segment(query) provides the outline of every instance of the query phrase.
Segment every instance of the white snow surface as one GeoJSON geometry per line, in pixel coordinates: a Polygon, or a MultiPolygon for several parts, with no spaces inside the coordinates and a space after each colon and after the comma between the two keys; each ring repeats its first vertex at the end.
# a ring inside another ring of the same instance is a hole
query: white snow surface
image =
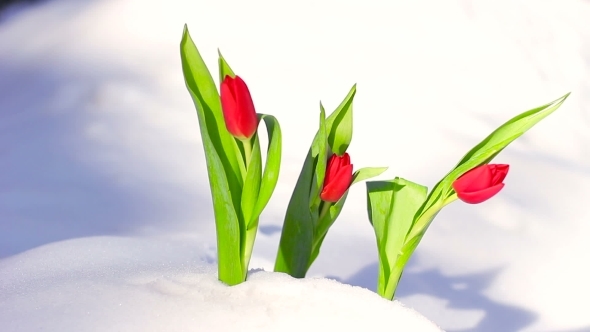
{"type": "MultiPolygon", "coordinates": [[[[267,0],[238,1],[52,0],[0,14],[0,306],[0,326],[14,326],[17,331],[37,330],[40,324],[59,324],[59,331],[106,330],[133,318],[157,325],[180,315],[182,302],[202,309],[194,298],[206,288],[193,287],[197,279],[208,280],[212,292],[219,291],[208,268],[214,263],[215,239],[212,209],[197,117],[182,78],[178,47],[184,22],[216,78],[218,46],[234,70],[247,81],[259,112],[275,114],[283,129],[283,162],[278,187],[262,217],[251,267],[272,270],[286,206],[317,125],[320,99],[331,112],[355,83],[359,84],[354,105],[354,138],[349,150],[354,166],[391,166],[381,179],[399,176],[432,187],[466,152],[492,130],[516,114],[573,92],[562,107],[497,156],[495,161],[512,165],[503,192],[485,203],[472,206],[457,202],[442,211],[429,229],[399,284],[398,299],[449,331],[518,332],[590,331],[587,301],[590,296],[590,272],[587,255],[590,250],[590,52],[590,2],[584,0],[412,1],[390,0],[345,1],[325,0],[282,2],[267,0]],[[119,300],[121,311],[108,308],[119,300]]],[[[322,251],[308,275],[375,290],[377,273],[375,237],[367,219],[364,184],[353,186],[344,210],[326,238],[322,251]]],[[[226,289],[243,295],[253,288],[302,287],[346,287],[325,280],[293,281],[277,274],[254,272],[249,285],[226,289]]],[[[348,289],[394,315],[399,304],[386,304],[358,289],[348,289]]],[[[183,324],[200,316],[195,313],[179,318],[183,324]]],[[[242,304],[235,302],[232,314],[242,315],[242,304]]]]}
{"type": "Polygon", "coordinates": [[[64,241],[44,246],[6,260],[0,268],[0,288],[4,296],[0,299],[0,319],[3,331],[266,331],[361,330],[369,326],[382,327],[394,324],[404,331],[441,331],[438,327],[413,310],[405,307],[396,301],[389,301],[366,289],[323,278],[296,279],[282,273],[255,271],[250,273],[248,282],[232,287],[225,286],[217,280],[215,265],[207,264],[209,254],[190,243],[115,237],[94,237],[64,241]],[[24,281],[22,275],[30,276],[24,281]]]}

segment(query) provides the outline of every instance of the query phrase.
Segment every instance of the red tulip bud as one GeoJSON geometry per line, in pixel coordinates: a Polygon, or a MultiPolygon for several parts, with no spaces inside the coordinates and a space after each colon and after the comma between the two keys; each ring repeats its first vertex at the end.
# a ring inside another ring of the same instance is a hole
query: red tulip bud
{"type": "Polygon", "coordinates": [[[251,138],[256,131],[258,124],[257,117],[252,99],[248,88],[244,81],[238,76],[232,77],[227,75],[221,84],[221,91],[220,96],[222,109],[227,130],[235,137],[241,140],[245,140],[251,138]]]}
{"type": "Polygon", "coordinates": [[[319,197],[324,201],[331,202],[337,202],[344,194],[348,189],[352,181],[352,176],[353,166],[350,162],[350,157],[347,152],[341,158],[335,154],[332,155],[327,166],[323,189],[319,197]]]}
{"type": "Polygon", "coordinates": [[[485,164],[477,167],[467,172],[457,179],[452,185],[459,199],[470,204],[477,204],[485,201],[497,194],[504,186],[503,180],[505,179],[509,169],[509,165],[503,164],[485,164]]]}

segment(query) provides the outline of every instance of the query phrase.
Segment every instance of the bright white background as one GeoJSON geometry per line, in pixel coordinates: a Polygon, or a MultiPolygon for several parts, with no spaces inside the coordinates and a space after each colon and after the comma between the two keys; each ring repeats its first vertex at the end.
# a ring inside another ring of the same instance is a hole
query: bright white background
{"type": "MultiPolygon", "coordinates": [[[[194,244],[211,249],[215,242],[210,197],[196,113],[183,81],[179,58],[179,43],[184,22],[216,78],[217,47],[251,89],[258,112],[277,115],[283,130],[283,167],[276,192],[261,219],[261,227],[251,267],[272,270],[283,213],[317,125],[320,99],[331,112],[356,82],[359,86],[354,105],[354,138],[349,150],[354,166],[391,166],[381,179],[400,176],[432,187],[475,143],[512,116],[572,92],[564,106],[502,152],[494,161],[511,165],[505,188],[496,198],[475,207],[457,202],[439,214],[420,246],[400,284],[399,299],[450,331],[590,331],[587,300],[590,295],[588,256],[590,249],[590,78],[590,1],[400,1],[386,0],[348,1],[308,0],[289,2],[263,0],[237,1],[53,0],[3,16],[0,22],[0,267],[12,256],[51,242],[102,235],[128,236],[194,244]]],[[[310,276],[324,276],[371,289],[375,287],[377,259],[373,234],[366,215],[364,185],[353,186],[343,213],[330,232],[310,276]]]]}

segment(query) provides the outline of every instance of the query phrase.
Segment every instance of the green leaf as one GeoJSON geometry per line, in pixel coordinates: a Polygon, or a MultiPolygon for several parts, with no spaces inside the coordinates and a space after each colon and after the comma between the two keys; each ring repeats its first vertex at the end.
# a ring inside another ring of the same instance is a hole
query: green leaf
{"type": "Polygon", "coordinates": [[[523,113],[514,117],[498,128],[482,141],[468,152],[461,160],[457,166],[459,166],[473,159],[476,155],[481,154],[485,151],[491,149],[496,149],[499,144],[503,148],[526,132],[529,129],[560,107],[570,94],[569,92],[567,94],[551,102],[523,113]]]}
{"type": "Polygon", "coordinates": [[[377,292],[379,295],[384,296],[390,269],[385,251],[387,224],[390,218],[393,201],[393,196],[395,184],[392,179],[388,181],[372,181],[366,182],[367,194],[367,208],[369,219],[373,227],[376,237],[377,246],[378,250],[379,262],[377,292]]]}
{"type": "Polygon", "coordinates": [[[345,202],[348,195],[348,189],[339,200],[339,201],[333,204],[328,202],[323,202],[323,204],[330,204],[328,212],[323,218],[319,219],[315,228],[314,227],[314,232],[312,250],[308,268],[310,267],[315,260],[319,254],[321,246],[327,234],[329,229],[334,223],[343,208],[345,202]]]}
{"type": "MultiPolygon", "coordinates": [[[[260,190],[262,173],[262,160],[258,135],[256,132],[251,139],[253,147],[252,148],[249,164],[247,168],[247,175],[245,179],[242,193],[241,204],[244,222],[243,229],[244,231],[251,228],[252,219],[258,219],[259,213],[257,214],[253,211],[257,202],[260,190]]],[[[245,143],[250,145],[250,142],[245,143]]]]}
{"type": "MultiPolygon", "coordinates": [[[[234,150],[240,172],[242,178],[246,178],[247,174],[245,162],[245,152],[243,148],[243,143],[236,139],[232,136],[234,143],[236,147],[234,150]]],[[[218,48],[218,58],[220,85],[226,76],[235,77],[235,74],[229,65],[223,57],[220,50],[218,48]]]]}
{"type": "Polygon", "coordinates": [[[357,170],[353,175],[353,177],[352,184],[350,185],[360,182],[377,176],[381,174],[386,171],[389,167],[367,167],[357,170]]]}
{"type": "Polygon", "coordinates": [[[314,171],[313,166],[313,158],[309,150],[307,157],[288,205],[283,225],[274,271],[287,273],[292,276],[298,278],[303,278],[307,272],[313,237],[313,222],[311,213],[309,207],[309,184],[311,183],[314,171]]]}
{"type": "MultiPolygon", "coordinates": [[[[322,189],[326,171],[328,155],[327,142],[327,133],[326,126],[325,111],[322,104],[320,102],[320,124],[318,132],[312,143],[311,150],[311,154],[314,159],[314,167],[315,171],[309,194],[310,200],[309,204],[310,210],[313,213],[317,214],[321,200],[319,196],[322,189]]],[[[318,216],[314,214],[314,220],[316,220],[318,216]]]]}
{"type": "Polygon", "coordinates": [[[352,113],[354,96],[356,92],[356,83],[351,89],[345,98],[337,108],[326,120],[326,126],[328,130],[328,143],[333,153],[342,156],[346,151],[352,139],[353,129],[353,122],[352,113]]]}
{"type": "MultiPolygon", "coordinates": [[[[264,121],[267,129],[269,143],[267,151],[267,157],[263,175],[262,178],[260,190],[257,196],[256,204],[252,213],[252,218],[258,218],[269,201],[278,181],[281,159],[282,134],[279,123],[275,117],[271,115],[259,114],[260,121],[264,121]]],[[[253,225],[250,223],[248,227],[250,229],[253,225]]]]}
{"type": "Polygon", "coordinates": [[[405,238],[412,224],[415,214],[426,199],[427,191],[426,187],[404,179],[397,177],[392,181],[367,182],[369,218],[373,225],[377,239],[380,266],[378,284],[378,293],[385,298],[393,298],[393,293],[397,285],[398,276],[392,275],[392,270],[396,265],[401,254],[405,238]]]}
{"type": "Polygon", "coordinates": [[[294,190],[288,205],[283,225],[277,258],[275,262],[274,272],[284,272],[296,278],[303,278],[308,270],[313,242],[313,233],[316,216],[312,215],[310,208],[310,199],[311,187],[313,182],[318,183],[315,171],[317,161],[322,149],[317,142],[322,142],[322,131],[322,127],[325,127],[325,112],[321,107],[320,118],[320,129],[313,142],[312,146],[309,150],[294,190]]]}
{"type": "MultiPolygon", "coordinates": [[[[336,153],[335,147],[342,155],[350,143],[352,135],[352,100],[356,91],[356,86],[353,87],[348,95],[336,110],[326,119],[324,107],[320,103],[320,127],[314,138],[288,206],[281,237],[275,268],[275,272],[285,272],[294,277],[304,277],[309,267],[319,252],[319,246],[326,234],[317,227],[325,228],[333,223],[335,218],[328,223],[319,220],[319,209],[321,202],[319,195],[323,185],[329,149],[336,153]]],[[[342,199],[330,208],[330,214],[336,216],[340,212],[346,195],[342,199]]]]}
{"type": "MultiPolygon", "coordinates": [[[[261,173],[261,160],[259,139],[256,133],[255,147],[252,153],[252,160],[249,167],[254,167],[257,169],[257,176],[259,187],[255,190],[249,191],[251,196],[243,199],[243,205],[246,200],[248,206],[244,206],[243,210],[248,212],[245,216],[247,226],[243,257],[244,268],[247,269],[253,248],[258,226],[259,217],[272,195],[277,183],[279,174],[281,157],[281,133],[279,124],[276,118],[270,115],[258,114],[260,122],[263,119],[266,125],[269,139],[269,145],[267,151],[267,158],[263,176],[261,173]]],[[[248,175],[250,175],[250,168],[248,168],[248,175]]],[[[245,185],[244,191],[247,190],[245,185]]]]}
{"type": "MultiPolygon", "coordinates": [[[[224,122],[219,95],[215,83],[200,54],[190,36],[186,24],[181,43],[181,54],[184,77],[189,92],[194,95],[193,99],[198,112],[202,112],[209,135],[212,142],[218,152],[227,174],[232,189],[237,189],[242,187],[242,177],[236,151],[237,147],[235,140],[227,130],[224,122]]],[[[238,203],[240,198],[239,189],[233,202],[238,203]]]]}
{"type": "MultiPolygon", "coordinates": [[[[522,135],[540,121],[559,108],[571,93],[568,93],[560,98],[539,107],[530,110],[516,116],[505,123],[489,135],[481,142],[471,149],[447,175],[434,187],[427,200],[420,210],[420,214],[430,213],[427,211],[436,207],[434,205],[441,205],[444,200],[453,194],[452,183],[463,174],[471,169],[480,165],[488,163],[506,147],[512,142],[522,135]]],[[[408,240],[425,232],[432,219],[417,216],[415,223],[420,222],[420,225],[416,225],[408,236],[408,240]]]]}
{"type": "Polygon", "coordinates": [[[190,36],[187,27],[185,26],[180,47],[183,72],[186,84],[196,107],[206,159],[216,223],[219,271],[219,279],[227,284],[232,285],[238,284],[244,280],[240,256],[240,220],[239,222],[242,177],[236,157],[236,148],[235,141],[226,130],[221,111],[219,96],[211,75],[190,36]]]}
{"type": "MultiPolygon", "coordinates": [[[[392,267],[397,265],[400,256],[405,254],[402,249],[405,242],[406,235],[412,226],[415,215],[418,210],[425,201],[427,196],[427,187],[423,186],[402,178],[394,178],[394,189],[391,213],[389,222],[386,225],[386,235],[385,252],[387,256],[388,266],[392,267]]],[[[392,299],[400,276],[391,275],[391,270],[385,291],[386,297],[392,299]]]]}
{"type": "Polygon", "coordinates": [[[219,59],[218,57],[219,71],[219,79],[220,85],[222,81],[223,82],[224,78],[229,75],[232,78],[236,76],[232,69],[231,68],[222,55],[220,50],[218,48],[218,53],[219,59]]]}

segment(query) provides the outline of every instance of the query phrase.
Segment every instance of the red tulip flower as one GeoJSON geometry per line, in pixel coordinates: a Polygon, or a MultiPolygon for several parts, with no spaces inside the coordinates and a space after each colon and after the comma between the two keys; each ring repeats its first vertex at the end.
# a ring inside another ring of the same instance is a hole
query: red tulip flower
{"type": "Polygon", "coordinates": [[[505,179],[509,169],[509,165],[503,164],[485,164],[477,167],[467,172],[457,179],[452,185],[459,199],[470,204],[477,204],[485,201],[497,194],[504,186],[503,180],[505,179]]]}
{"type": "Polygon", "coordinates": [[[243,80],[238,76],[232,77],[227,75],[221,84],[221,89],[220,96],[222,109],[227,130],[235,137],[241,140],[246,140],[252,137],[256,131],[258,125],[258,121],[251,95],[247,86],[243,80]]]}
{"type": "Polygon", "coordinates": [[[327,166],[323,189],[319,197],[324,201],[331,202],[337,202],[344,194],[348,189],[352,181],[353,166],[350,162],[350,157],[347,152],[341,157],[335,154],[332,155],[327,166]]]}

